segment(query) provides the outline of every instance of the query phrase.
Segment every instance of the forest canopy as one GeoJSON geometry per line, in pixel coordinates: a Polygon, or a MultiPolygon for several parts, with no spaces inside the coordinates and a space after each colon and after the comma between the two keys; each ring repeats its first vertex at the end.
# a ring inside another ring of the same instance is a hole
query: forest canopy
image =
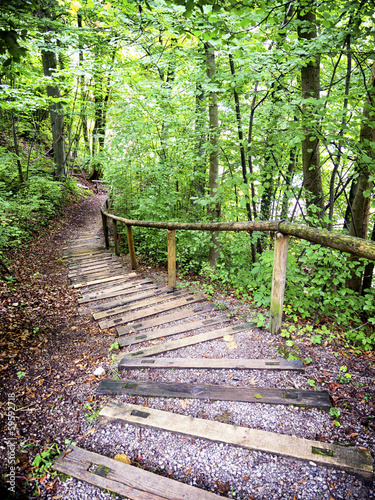
{"type": "MultiPolygon", "coordinates": [[[[0,7],[0,59],[1,71],[0,174],[1,222],[0,245],[4,249],[20,241],[33,217],[48,218],[73,187],[71,176],[84,171],[92,179],[104,178],[110,185],[114,213],[130,219],[186,222],[280,220],[295,222],[368,239],[375,239],[374,195],[375,79],[373,23],[374,4],[372,0],[217,1],[213,0],[109,0],[12,0],[0,7]]],[[[350,346],[370,350],[375,342],[373,263],[294,238],[289,251],[285,311],[292,323],[301,317],[328,326],[331,337],[343,335],[350,346]]],[[[274,242],[268,233],[203,233],[177,232],[179,274],[196,273],[235,291],[237,295],[261,308],[269,306],[274,242]]],[[[159,263],[166,260],[166,240],[164,232],[135,228],[136,251],[159,263]]]]}

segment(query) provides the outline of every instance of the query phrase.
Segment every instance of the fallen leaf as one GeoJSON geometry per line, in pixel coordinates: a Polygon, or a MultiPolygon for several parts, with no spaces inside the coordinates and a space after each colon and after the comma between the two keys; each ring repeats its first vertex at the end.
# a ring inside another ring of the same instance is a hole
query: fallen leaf
{"type": "Polygon", "coordinates": [[[237,349],[238,346],[237,346],[236,342],[228,342],[227,345],[228,349],[232,350],[237,349]]]}
{"type": "Polygon", "coordinates": [[[227,379],[228,380],[230,380],[233,376],[233,374],[230,374],[227,379]]]}
{"type": "Polygon", "coordinates": [[[114,458],[115,460],[126,464],[131,465],[131,461],[129,457],[124,453],[120,453],[122,454],[117,454],[114,458]]]}
{"type": "Polygon", "coordinates": [[[234,335],[226,335],[222,337],[224,338],[223,339],[227,342],[235,341],[234,340],[234,335]]]}
{"type": "Polygon", "coordinates": [[[349,436],[349,438],[355,437],[358,436],[358,433],[351,433],[349,436]]]}
{"type": "Polygon", "coordinates": [[[263,399],[263,395],[262,397],[261,395],[257,393],[253,395],[255,396],[254,397],[257,399],[263,399]]]}
{"type": "Polygon", "coordinates": [[[252,385],[256,385],[257,383],[257,381],[253,378],[250,379],[249,378],[247,382],[252,385]]]}
{"type": "Polygon", "coordinates": [[[186,474],[187,475],[189,475],[192,470],[191,466],[187,471],[186,474]]]}

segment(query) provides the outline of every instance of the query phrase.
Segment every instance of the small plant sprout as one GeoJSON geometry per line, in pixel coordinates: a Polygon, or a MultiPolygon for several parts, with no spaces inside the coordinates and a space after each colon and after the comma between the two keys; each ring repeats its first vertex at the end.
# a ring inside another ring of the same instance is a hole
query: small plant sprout
{"type": "Polygon", "coordinates": [[[341,412],[339,408],[333,407],[334,408],[330,408],[330,415],[334,418],[333,423],[336,427],[340,427],[340,421],[339,423],[337,419],[340,418],[341,414],[341,412]]]}
{"type": "Polygon", "coordinates": [[[340,367],[339,372],[336,378],[338,382],[344,384],[344,383],[348,383],[351,381],[352,377],[352,376],[348,371],[348,369],[346,365],[344,365],[340,367]]]}

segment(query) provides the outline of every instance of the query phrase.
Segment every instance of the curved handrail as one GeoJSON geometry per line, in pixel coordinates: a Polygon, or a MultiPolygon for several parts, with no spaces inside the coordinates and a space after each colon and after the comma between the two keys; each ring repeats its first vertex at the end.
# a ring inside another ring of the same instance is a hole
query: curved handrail
{"type": "Polygon", "coordinates": [[[275,232],[275,242],[270,311],[270,329],[271,333],[277,333],[281,330],[283,305],[286,276],[288,244],[289,235],[305,240],[375,261],[375,242],[351,236],[284,221],[219,222],[207,223],[192,223],[145,221],[126,219],[109,213],[108,198],[101,207],[106,247],[109,248],[107,217],[113,219],[115,246],[116,254],[119,255],[117,236],[117,221],[126,223],[130,261],[133,270],[137,268],[132,231],[132,226],[167,229],[168,263],[168,282],[171,287],[176,287],[176,257],[175,230],[224,231],[268,231],[275,232]],[[106,210],[102,207],[106,204],[106,210]]]}
{"type": "Polygon", "coordinates": [[[292,236],[335,249],[352,254],[356,256],[375,261],[375,242],[352,236],[317,228],[313,228],[300,224],[293,223],[285,221],[265,221],[231,222],[190,223],[151,221],[133,220],[120,217],[103,210],[106,200],[101,207],[102,214],[114,220],[122,222],[129,226],[145,227],[172,230],[224,231],[269,231],[273,232],[277,231],[287,235],[292,236]]]}

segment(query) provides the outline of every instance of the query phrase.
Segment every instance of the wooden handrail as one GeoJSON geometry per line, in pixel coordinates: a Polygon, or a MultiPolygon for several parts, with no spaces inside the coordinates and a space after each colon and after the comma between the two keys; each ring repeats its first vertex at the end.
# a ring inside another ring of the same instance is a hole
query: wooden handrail
{"type": "Polygon", "coordinates": [[[103,208],[107,201],[100,207],[103,220],[103,227],[107,242],[108,229],[106,217],[125,223],[127,228],[128,242],[132,268],[136,269],[136,264],[133,238],[131,230],[132,226],[163,229],[167,229],[168,241],[168,256],[169,282],[170,286],[175,286],[176,282],[175,247],[174,230],[210,231],[233,231],[237,232],[244,231],[250,232],[257,231],[275,232],[275,250],[271,303],[271,316],[270,329],[272,333],[278,333],[281,328],[281,323],[286,271],[288,236],[293,236],[307,241],[355,255],[355,256],[375,261],[375,242],[352,236],[284,221],[221,222],[203,223],[192,223],[149,221],[133,220],[120,217],[110,213],[103,208]]]}

